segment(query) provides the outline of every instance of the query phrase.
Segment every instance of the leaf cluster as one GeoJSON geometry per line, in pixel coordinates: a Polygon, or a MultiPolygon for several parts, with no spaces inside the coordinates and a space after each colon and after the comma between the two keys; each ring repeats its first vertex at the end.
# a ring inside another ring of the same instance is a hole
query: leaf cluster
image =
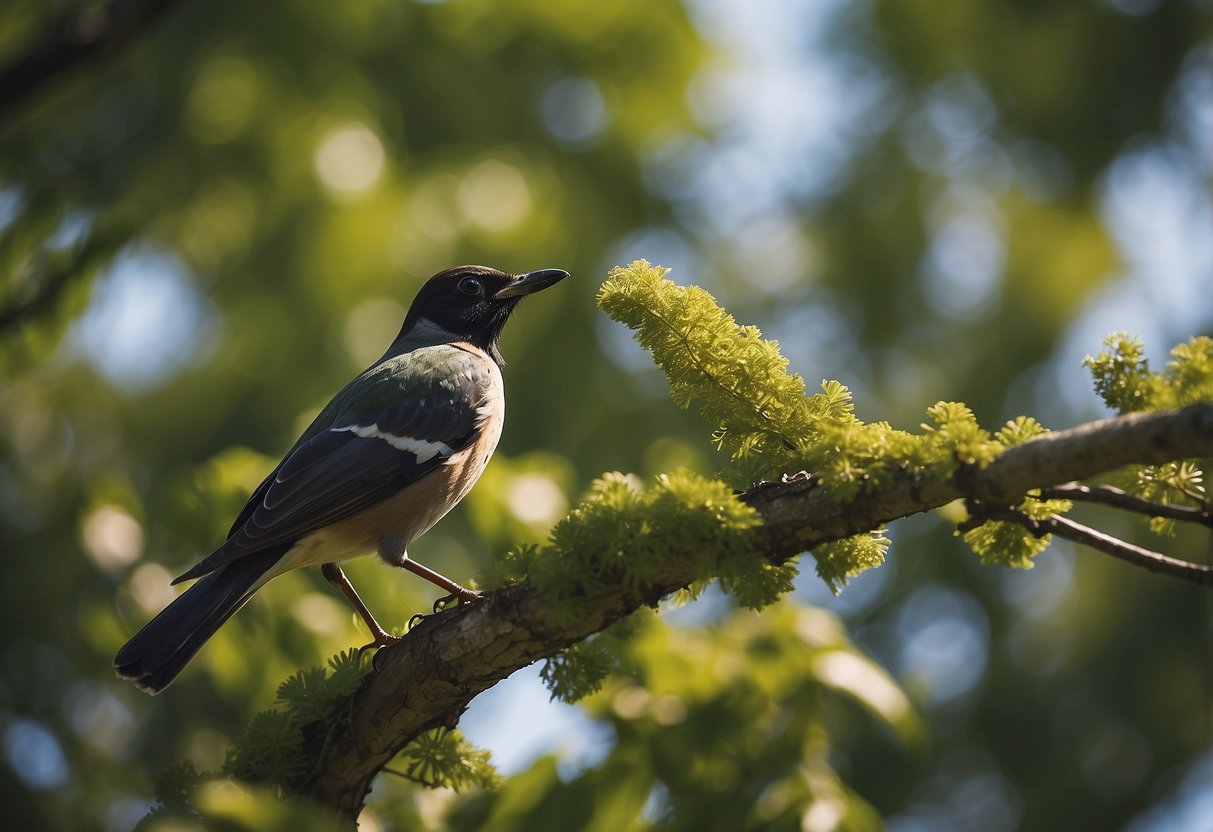
{"type": "Polygon", "coordinates": [[[280,796],[306,771],[309,761],[304,752],[304,729],[323,737],[345,718],[342,707],[357,690],[371,669],[371,664],[359,650],[351,649],[330,658],[326,667],[313,667],[299,671],[280,684],[277,695],[280,706],[257,713],[234,743],[221,772],[199,772],[189,763],[172,767],[162,772],[155,785],[156,804],[145,820],[162,817],[201,817],[194,795],[202,784],[225,782],[230,778],[250,784],[261,784],[280,796]]]}
{"type": "MultiPolygon", "coordinates": [[[[961,466],[985,466],[1007,448],[1045,431],[1033,418],[1021,417],[992,434],[980,426],[971,410],[960,402],[940,402],[930,407],[919,435],[899,430],[885,422],[865,423],[855,416],[851,392],[837,380],[822,380],[820,392],[807,396],[801,376],[787,373],[788,362],[774,341],[763,340],[757,328],[737,324],[708,293],[697,287],[682,287],[665,278],[669,271],[642,260],[614,269],[599,292],[598,303],[612,318],[629,326],[667,376],[674,401],[684,408],[697,401],[718,447],[729,453],[733,469],[724,476],[741,487],[801,470],[813,471],[831,496],[843,503],[863,492],[888,487],[899,477],[952,477],[961,466]]],[[[882,529],[814,549],[818,573],[834,592],[850,577],[882,563],[889,543],[882,529]]],[[[1030,557],[1042,549],[1042,542],[1025,530],[993,525],[965,537],[984,561],[1017,566],[1030,566],[1030,557]]],[[[1060,510],[1063,506],[1028,500],[1025,511],[1060,510]]]]}
{"type": "MultiPolygon", "coordinates": [[[[1084,365],[1090,370],[1096,390],[1107,405],[1122,414],[1181,407],[1202,402],[1213,402],[1213,338],[1205,336],[1194,337],[1172,349],[1171,358],[1162,371],[1151,371],[1142,340],[1118,331],[1104,340],[1104,348],[1098,355],[1084,359],[1084,365]]],[[[1207,493],[1203,483],[1203,469],[1197,460],[1181,460],[1155,466],[1130,466],[1112,478],[1115,484],[1132,494],[1155,503],[1200,506],[1207,504],[1207,493]]],[[[1147,522],[1154,534],[1169,535],[1174,531],[1174,520],[1151,516],[1147,522]]]]}
{"type": "Polygon", "coordinates": [[[403,771],[393,767],[390,771],[429,788],[448,788],[458,792],[469,786],[476,786],[487,789],[496,787],[500,781],[500,776],[492,765],[490,752],[474,747],[457,730],[441,727],[424,733],[407,746],[396,759],[404,766],[403,771]]]}
{"type": "Polygon", "coordinates": [[[698,399],[703,418],[714,427],[713,442],[736,459],[764,460],[771,471],[780,468],[794,452],[815,439],[817,424],[824,418],[847,415],[851,403],[845,392],[832,403],[824,397],[806,398],[803,378],[786,373],[788,364],[775,342],[764,340],[756,327],[739,325],[703,288],[675,286],[664,277],[670,271],[642,260],[612,271],[598,293],[598,307],[635,330],[637,339],[666,374],[674,402],[685,408],[698,399]]]}
{"type": "MultiPolygon", "coordinates": [[[[791,589],[797,570],[794,561],[774,566],[756,549],[753,533],[761,521],[755,509],[737,500],[728,485],[684,470],[662,475],[647,489],[634,477],[613,472],[594,481],[588,495],[553,529],[547,544],[518,546],[492,565],[482,577],[483,584],[493,586],[525,580],[544,595],[558,621],[570,622],[584,615],[590,600],[613,586],[636,588],[653,583],[670,563],[685,564],[696,578],[686,592],[693,598],[717,578],[742,606],[756,609],[766,606],[791,589]]],[[[550,659],[541,672],[554,698],[570,702],[596,691],[615,665],[612,643],[625,632],[623,623],[550,659]]]]}
{"type": "Polygon", "coordinates": [[[1123,332],[1116,332],[1104,340],[1104,349],[1096,356],[1087,356],[1083,363],[1091,371],[1096,391],[1108,406],[1121,414],[1177,408],[1200,402],[1213,402],[1213,337],[1196,336],[1172,349],[1170,360],[1162,372],[1150,370],[1142,341],[1123,332]]]}
{"type": "Polygon", "coordinates": [[[571,620],[582,614],[586,601],[610,586],[639,587],[653,582],[671,557],[689,562],[699,585],[718,577],[748,606],[759,607],[771,602],[789,587],[795,568],[770,566],[754,549],[752,531],[761,524],[757,511],[738,501],[729,486],[684,470],[660,476],[647,490],[635,477],[614,472],[594,481],[587,497],[553,528],[549,541],[541,546],[518,546],[491,567],[481,580],[491,586],[525,579],[538,588],[552,604],[558,619],[571,620]]]}
{"type": "MultiPolygon", "coordinates": [[[[143,824],[150,828],[159,828],[154,822],[188,818],[214,820],[204,793],[208,785],[242,783],[269,790],[269,794],[282,798],[307,774],[312,759],[305,752],[305,739],[322,741],[348,716],[347,708],[373,667],[365,651],[350,649],[330,658],[325,667],[311,667],[295,673],[278,686],[277,707],[257,713],[231,747],[221,772],[198,772],[189,762],[164,770],[155,784],[156,802],[143,824]]],[[[499,781],[488,752],[471,746],[458,732],[443,728],[425,733],[397,756],[404,769],[391,771],[428,787],[447,787],[457,791],[469,785],[492,787],[499,781]]],[[[246,802],[265,804],[263,799],[250,792],[246,802]]]]}
{"type": "MultiPolygon", "coordinates": [[[[666,279],[667,270],[640,261],[613,271],[599,293],[599,305],[615,319],[628,324],[668,377],[674,400],[684,408],[697,401],[717,446],[728,453],[734,466],[730,479],[747,487],[757,479],[805,469],[814,471],[834,498],[845,502],[867,489],[887,487],[898,477],[951,477],[962,466],[985,466],[1004,450],[1046,432],[1035,419],[1020,416],[993,434],[981,427],[970,409],[958,402],[940,402],[929,408],[920,435],[898,430],[884,422],[866,424],[855,416],[850,390],[837,381],[823,380],[820,393],[807,396],[802,377],[787,373],[788,363],[774,342],[762,339],[757,328],[739,325],[700,287],[680,287],[666,279]]],[[[595,481],[588,496],[554,528],[548,544],[517,546],[481,577],[489,587],[525,579],[546,595],[558,620],[572,621],[584,614],[587,601],[612,586],[637,587],[651,584],[671,557],[688,562],[697,580],[683,594],[693,599],[712,579],[719,579],[741,605],[760,609],[791,589],[796,563],[772,565],[754,549],[753,531],[760,521],[725,482],[678,472],[662,476],[647,490],[633,477],[613,472],[595,481]]],[[[555,698],[570,702],[597,691],[616,665],[611,639],[604,634],[548,660],[541,674],[555,698]]],[[[835,593],[854,575],[883,563],[889,544],[884,528],[818,546],[813,552],[818,574],[835,593]]],[[[984,562],[1025,568],[1049,543],[1019,525],[990,521],[963,536],[984,562]]],[[[1041,518],[1068,510],[1069,503],[1028,498],[1020,506],[1029,516],[1041,518]]]]}
{"type": "Polygon", "coordinates": [[[246,782],[267,784],[283,790],[305,772],[307,760],[302,753],[305,727],[323,737],[345,716],[341,711],[371,669],[369,660],[359,650],[351,649],[330,658],[327,667],[314,667],[299,671],[279,685],[276,701],[282,706],[258,713],[230,750],[223,773],[246,782]]]}
{"type": "Polygon", "coordinates": [[[511,777],[496,791],[479,794],[450,817],[451,828],[509,830],[558,828],[563,829],[762,829],[802,828],[801,818],[816,804],[831,810],[836,829],[880,829],[874,810],[841,782],[830,766],[832,728],[860,709],[910,748],[922,747],[923,727],[909,701],[883,669],[850,642],[841,621],[824,611],[779,603],[759,616],[737,609],[712,625],[681,627],[646,610],[631,616],[627,638],[612,639],[617,667],[599,691],[582,702],[582,713],[609,730],[613,740],[603,759],[585,771],[559,777],[551,760],[542,760],[525,773],[511,777]]]}
{"type": "Polygon", "coordinates": [[[540,671],[540,677],[551,693],[551,699],[570,704],[598,692],[611,674],[619,669],[620,659],[630,648],[630,642],[646,617],[643,611],[639,611],[618,620],[605,630],[547,659],[540,671]]]}

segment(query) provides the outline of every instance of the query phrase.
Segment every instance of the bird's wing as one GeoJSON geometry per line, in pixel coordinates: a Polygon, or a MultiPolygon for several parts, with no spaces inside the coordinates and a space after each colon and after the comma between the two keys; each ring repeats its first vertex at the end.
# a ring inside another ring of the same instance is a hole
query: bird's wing
{"type": "Polygon", "coordinates": [[[450,456],[473,441],[480,427],[485,384],[476,372],[464,372],[444,377],[443,383],[432,383],[419,395],[358,418],[336,418],[331,427],[319,431],[298,443],[268,478],[255,491],[239,515],[225,544],[173,582],[199,577],[239,557],[300,538],[350,516],[386,498],[440,466],[450,456]]]}

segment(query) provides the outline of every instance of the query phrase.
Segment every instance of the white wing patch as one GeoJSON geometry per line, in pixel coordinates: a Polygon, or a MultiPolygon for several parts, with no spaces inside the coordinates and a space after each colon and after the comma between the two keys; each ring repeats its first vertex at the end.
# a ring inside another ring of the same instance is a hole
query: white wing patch
{"type": "Polygon", "coordinates": [[[451,456],[454,452],[453,448],[443,442],[429,441],[407,436],[399,436],[380,430],[377,424],[365,425],[351,425],[330,429],[334,432],[349,431],[362,438],[377,438],[385,441],[393,447],[399,450],[407,451],[415,455],[417,462],[423,463],[440,454],[445,457],[451,456]]]}

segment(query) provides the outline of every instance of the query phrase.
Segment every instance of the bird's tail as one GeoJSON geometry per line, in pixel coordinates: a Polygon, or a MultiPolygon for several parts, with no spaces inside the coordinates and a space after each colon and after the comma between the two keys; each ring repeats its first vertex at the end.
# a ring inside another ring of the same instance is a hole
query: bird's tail
{"type": "Polygon", "coordinates": [[[115,656],[114,665],[118,676],[132,680],[144,691],[154,695],[168,686],[212,634],[250,598],[263,582],[262,578],[284,553],[284,549],[278,547],[234,560],[200,579],[143,627],[115,656]]]}

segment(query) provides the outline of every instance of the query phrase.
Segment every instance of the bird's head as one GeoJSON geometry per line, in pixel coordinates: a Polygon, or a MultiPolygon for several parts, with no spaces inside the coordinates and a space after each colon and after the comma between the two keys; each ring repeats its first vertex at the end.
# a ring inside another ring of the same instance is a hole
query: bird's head
{"type": "Polygon", "coordinates": [[[523,297],[553,285],[568,276],[568,272],[558,269],[543,269],[515,276],[486,266],[468,265],[453,268],[436,274],[425,283],[413,301],[397,340],[417,337],[465,340],[486,350],[499,363],[503,363],[497,344],[502,330],[512,311],[523,297]]]}

